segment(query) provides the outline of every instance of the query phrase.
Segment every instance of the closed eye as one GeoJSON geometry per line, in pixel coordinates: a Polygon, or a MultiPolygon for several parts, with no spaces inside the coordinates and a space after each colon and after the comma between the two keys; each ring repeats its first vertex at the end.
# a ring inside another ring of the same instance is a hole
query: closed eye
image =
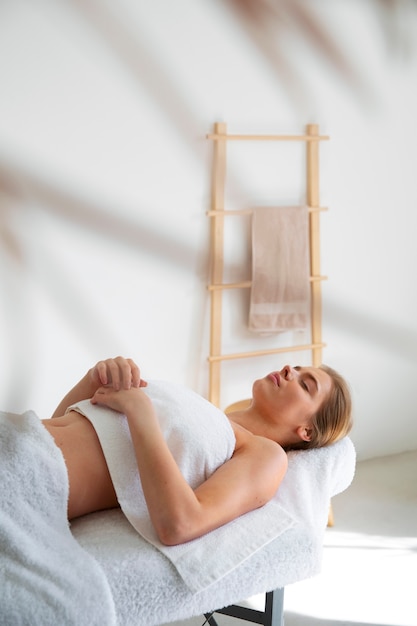
{"type": "MultiPolygon", "coordinates": [[[[316,392],[318,392],[318,381],[312,373],[308,371],[304,371],[302,374],[302,377],[300,377],[300,385],[309,393],[313,395],[316,392]],[[306,379],[312,383],[313,387],[312,389],[307,383],[306,379]]],[[[294,369],[301,372],[303,368],[297,365],[294,369]]]]}

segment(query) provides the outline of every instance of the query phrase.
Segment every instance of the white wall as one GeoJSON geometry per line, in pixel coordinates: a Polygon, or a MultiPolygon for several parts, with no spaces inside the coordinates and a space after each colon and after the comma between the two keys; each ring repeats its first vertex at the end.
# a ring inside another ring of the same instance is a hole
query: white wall
{"type": "MultiPolygon", "coordinates": [[[[142,365],[144,377],[172,378],[206,394],[208,337],[208,219],[204,216],[210,201],[211,144],[204,137],[215,121],[226,121],[233,132],[302,133],[306,122],[316,122],[332,139],[321,147],[321,203],[331,209],[322,218],[322,272],[330,277],[323,288],[325,360],[346,375],[353,389],[356,424],[352,435],[361,459],[417,448],[417,411],[416,407],[417,305],[415,293],[417,188],[415,184],[417,132],[416,48],[407,55],[389,48],[382,34],[371,3],[323,0],[314,4],[322,23],[351,63],[358,86],[344,80],[309,38],[288,21],[276,41],[295,88],[273,67],[222,3],[199,0],[144,0],[60,2],[9,0],[0,4],[0,159],[1,219],[0,400],[3,409],[21,411],[30,408],[47,417],[65,391],[98,359],[120,353],[134,357],[142,365]]],[[[231,150],[229,203],[277,203],[303,201],[302,156],[295,148],[284,155],[269,148],[262,154],[255,147],[231,150]]],[[[269,363],[241,363],[225,374],[224,403],[249,394],[252,379],[287,362],[288,358],[276,357],[269,363]]],[[[226,319],[240,347],[251,342],[245,327],[247,299],[226,319]]],[[[416,38],[415,14],[409,12],[401,41],[416,38]]],[[[231,247],[238,246],[229,232],[231,247]]]]}

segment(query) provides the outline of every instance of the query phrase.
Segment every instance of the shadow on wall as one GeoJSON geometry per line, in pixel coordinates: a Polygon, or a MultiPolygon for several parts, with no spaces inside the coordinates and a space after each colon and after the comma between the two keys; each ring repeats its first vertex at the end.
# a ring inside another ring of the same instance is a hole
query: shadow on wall
{"type": "Polygon", "coordinates": [[[385,318],[378,318],[368,315],[364,309],[353,308],[345,303],[338,301],[330,301],[326,303],[326,320],[331,326],[339,328],[344,332],[360,338],[361,342],[373,344],[379,346],[381,350],[389,352],[401,354],[402,358],[410,360],[415,365],[417,358],[417,335],[415,331],[391,322],[385,318]]]}
{"type": "MultiPolygon", "coordinates": [[[[10,165],[0,160],[0,191],[8,203],[31,202],[35,201],[45,209],[57,216],[77,224],[85,230],[108,239],[114,242],[148,251],[154,255],[162,258],[166,257],[177,265],[188,269],[192,266],[195,250],[183,241],[175,241],[172,236],[166,236],[157,230],[136,220],[131,220],[118,214],[116,209],[105,211],[102,206],[98,206],[60,187],[56,187],[49,181],[47,182],[15,165],[10,165]]],[[[1,218],[3,222],[1,232],[4,246],[18,263],[23,257],[19,251],[19,243],[7,225],[7,211],[1,211],[1,218]]],[[[138,209],[137,215],[147,213],[138,209]]]]}
{"type": "MultiPolygon", "coordinates": [[[[285,49],[285,38],[280,36],[283,31],[308,43],[312,53],[329,63],[342,82],[357,94],[367,97],[369,81],[364,82],[337,41],[336,35],[325,21],[325,17],[302,0],[259,0],[255,3],[250,0],[219,0],[218,5],[235,17],[249,43],[273,70],[276,82],[285,88],[289,100],[302,111],[307,88],[285,49]]],[[[88,230],[113,241],[144,249],[189,270],[193,265],[195,250],[182,241],[178,241],[140,223],[113,215],[99,207],[45,181],[20,167],[4,161],[0,166],[0,188],[3,192],[4,203],[0,215],[2,221],[0,237],[4,255],[18,270],[25,271],[25,252],[8,216],[18,203],[36,201],[47,210],[88,230]]],[[[129,21],[128,11],[122,18],[120,13],[92,0],[80,0],[71,7],[88,22],[94,34],[100,36],[119,61],[123,70],[129,72],[135,82],[146,88],[149,94],[186,147],[204,161],[207,143],[200,142],[202,126],[207,131],[171,76],[165,70],[152,50],[143,48],[139,24],[129,21]]],[[[8,339],[14,347],[9,370],[20,374],[16,377],[10,374],[12,380],[20,378],[25,350],[30,343],[30,312],[25,309],[23,286],[16,300],[16,287],[8,276],[2,281],[6,291],[7,315],[15,329],[8,339]],[[16,316],[16,304],[26,318],[16,316]],[[22,341],[22,332],[27,341],[22,341]]],[[[364,320],[362,312],[341,310],[329,310],[332,317],[349,329],[355,320],[355,334],[360,327],[366,339],[400,348],[411,358],[415,355],[416,338],[400,328],[387,329],[386,322],[375,323],[374,319],[364,320]]],[[[411,46],[413,40],[404,36],[404,25],[409,12],[416,9],[416,4],[383,0],[373,0],[374,16],[390,44],[411,46]]],[[[240,198],[245,197],[244,181],[229,180],[240,198]]]]}
{"type": "MultiPolygon", "coordinates": [[[[332,24],[327,22],[325,14],[303,0],[219,0],[217,4],[232,16],[256,54],[261,56],[278,83],[283,86],[290,101],[302,111],[305,103],[314,95],[286,49],[288,36],[310,46],[310,52],[331,68],[336,76],[354,93],[365,101],[373,97],[369,74],[357,67],[343,47],[332,24]]],[[[138,81],[145,86],[157,105],[171,121],[183,139],[187,138],[194,144],[198,121],[179,93],[175,83],[148,48],[144,50],[140,41],[140,25],[137,20],[127,23],[120,16],[120,11],[114,11],[91,0],[79,0],[76,7],[96,33],[100,35],[138,81]]],[[[415,43],[410,25],[417,9],[416,2],[406,2],[395,0],[373,0],[370,10],[388,50],[401,58],[406,58],[411,52],[415,43]]],[[[352,38],[352,50],[357,43],[352,38]]]]}
{"type": "MultiPolygon", "coordinates": [[[[281,37],[283,31],[310,43],[312,53],[322,58],[355,93],[365,94],[369,86],[369,76],[363,81],[322,16],[301,0],[259,0],[255,3],[250,0],[219,0],[219,6],[232,13],[248,41],[272,68],[277,82],[284,85],[289,98],[294,100],[300,107],[308,94],[304,93],[303,78],[289,62],[285,49],[285,38],[281,37]]],[[[144,49],[140,36],[140,24],[129,21],[128,10],[122,20],[121,14],[91,0],[79,0],[73,8],[90,26],[94,34],[100,36],[121,62],[122,68],[130,72],[135,82],[144,86],[186,146],[203,157],[207,152],[196,139],[201,138],[202,124],[184,98],[175,82],[149,48],[144,49]]],[[[11,196],[31,196],[45,204],[50,210],[101,234],[131,245],[138,245],[174,259],[179,265],[189,266],[191,251],[181,242],[176,242],[147,227],[125,219],[116,218],[62,189],[54,188],[50,182],[46,183],[19,168],[6,163],[0,164],[0,183],[11,196]]],[[[373,0],[374,19],[379,25],[387,43],[395,51],[409,51],[414,40],[406,35],[405,24],[410,11],[417,12],[417,3],[373,0]]],[[[18,260],[19,246],[6,224],[2,224],[3,243],[10,254],[18,260]]],[[[231,180],[231,187],[240,198],[246,198],[244,181],[231,180]]]]}
{"type": "MultiPolygon", "coordinates": [[[[109,327],[102,315],[91,306],[79,288],[77,275],[62,268],[58,258],[48,258],[40,246],[38,255],[37,270],[29,266],[27,251],[12,218],[19,209],[23,212],[36,204],[55,216],[108,241],[112,245],[116,244],[145,252],[187,272],[201,270],[196,265],[196,248],[187,240],[179,240],[143,223],[118,215],[116,209],[106,210],[67,191],[41,179],[15,165],[6,164],[3,159],[0,163],[0,282],[2,297],[0,314],[5,329],[2,353],[4,369],[0,387],[1,409],[15,410],[24,404],[34,382],[32,367],[39,359],[41,347],[38,343],[38,325],[33,309],[33,281],[47,294],[64,321],[70,313],[72,329],[84,344],[100,354],[104,336],[108,342],[118,343],[113,329],[109,327]]],[[[203,265],[207,268],[207,258],[203,265]]]]}

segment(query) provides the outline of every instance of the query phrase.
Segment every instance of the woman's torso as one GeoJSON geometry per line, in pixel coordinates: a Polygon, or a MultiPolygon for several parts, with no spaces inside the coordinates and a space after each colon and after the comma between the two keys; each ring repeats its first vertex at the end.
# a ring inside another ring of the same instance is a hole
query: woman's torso
{"type": "MultiPolygon", "coordinates": [[[[67,467],[69,482],[68,518],[72,519],[96,511],[114,508],[119,506],[116,494],[102,449],[94,427],[88,419],[75,411],[70,411],[65,416],[41,421],[54,439],[56,444],[61,450],[67,467]]],[[[246,430],[230,421],[236,438],[235,452],[253,436],[246,430]]]]}

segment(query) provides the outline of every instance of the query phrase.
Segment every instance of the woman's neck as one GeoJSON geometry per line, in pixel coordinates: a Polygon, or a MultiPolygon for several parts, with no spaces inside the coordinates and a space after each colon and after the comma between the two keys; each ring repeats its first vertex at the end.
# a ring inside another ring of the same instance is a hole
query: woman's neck
{"type": "Polygon", "coordinates": [[[238,425],[248,431],[252,434],[257,436],[261,436],[275,441],[281,445],[284,445],[279,436],[279,428],[277,425],[268,423],[264,419],[256,410],[251,407],[247,409],[230,412],[227,416],[231,422],[238,425]]]}

